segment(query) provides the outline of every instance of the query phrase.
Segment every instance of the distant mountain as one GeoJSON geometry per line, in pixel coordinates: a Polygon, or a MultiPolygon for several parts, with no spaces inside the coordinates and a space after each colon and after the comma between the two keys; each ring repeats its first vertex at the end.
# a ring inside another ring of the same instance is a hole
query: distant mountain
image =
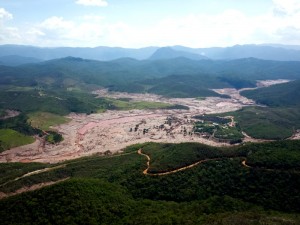
{"type": "Polygon", "coordinates": [[[300,45],[291,45],[275,44],[262,44],[259,46],[269,46],[278,48],[291,49],[296,50],[300,50],[300,45]]]}
{"type": "Polygon", "coordinates": [[[292,47],[294,48],[289,48],[278,45],[278,46],[254,45],[238,45],[230,47],[222,48],[218,47],[210,48],[202,48],[194,49],[181,46],[177,46],[171,47],[176,50],[199,54],[203,55],[211,59],[218,60],[229,60],[247,58],[254,58],[267,60],[284,61],[300,61],[300,46],[298,50],[296,46],[292,47]]]}
{"type": "Polygon", "coordinates": [[[11,66],[17,66],[30,63],[37,63],[43,61],[41,60],[36,58],[30,57],[26,57],[15,55],[7,55],[9,56],[4,56],[0,57],[0,65],[11,66]]]}
{"type": "Polygon", "coordinates": [[[266,46],[246,45],[242,46],[237,45],[230,48],[226,48],[220,55],[219,57],[225,59],[231,59],[246,58],[251,57],[261,59],[269,60],[288,61],[300,61],[300,51],[289,49],[280,48],[276,47],[266,46]]]}
{"type": "Polygon", "coordinates": [[[144,60],[149,58],[153,60],[169,59],[183,57],[194,60],[204,59],[223,60],[229,60],[247,58],[254,58],[279,61],[300,61],[300,46],[270,44],[270,45],[265,44],[263,45],[239,45],[223,48],[219,47],[205,48],[190,48],[182,46],[162,47],[164,48],[154,47],[149,47],[137,49],[113,47],[109,47],[81,48],[64,47],[52,48],[44,48],[31,46],[11,45],[0,45],[0,56],[8,56],[15,55],[24,57],[35,58],[42,60],[48,60],[67,57],[69,56],[102,61],[108,61],[123,58],[133,58],[139,60],[144,60]]]}
{"type": "Polygon", "coordinates": [[[189,52],[181,51],[176,50],[170,47],[162,47],[164,48],[160,48],[154,52],[152,56],[148,59],[152,60],[171,59],[175,58],[179,58],[181,57],[193,60],[197,60],[208,59],[207,57],[194,53],[189,52]]]}
{"type": "Polygon", "coordinates": [[[84,48],[61,47],[55,48],[44,48],[31,46],[13,45],[0,45],[0,57],[10,55],[16,55],[24,57],[30,57],[37,58],[43,60],[49,60],[58,58],[62,58],[70,56],[74,57],[78,57],[88,59],[107,61],[125,57],[129,57],[141,60],[149,58],[158,48],[156,47],[149,47],[137,49],[122,48],[114,47],[106,47],[84,48]]]}

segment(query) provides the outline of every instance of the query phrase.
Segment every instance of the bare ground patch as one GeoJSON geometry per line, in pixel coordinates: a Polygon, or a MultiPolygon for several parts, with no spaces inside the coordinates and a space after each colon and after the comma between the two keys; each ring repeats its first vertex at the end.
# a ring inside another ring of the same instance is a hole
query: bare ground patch
{"type": "MultiPolygon", "coordinates": [[[[35,143],[5,151],[0,154],[0,162],[36,162],[55,163],[57,162],[95,154],[118,153],[127,146],[138,143],[151,142],[179,143],[184,142],[198,142],[210,145],[217,146],[225,145],[192,133],[193,125],[193,116],[197,115],[229,112],[238,110],[245,106],[255,105],[255,102],[240,95],[241,90],[231,89],[226,89],[213,90],[219,93],[228,95],[232,98],[227,98],[209,97],[201,100],[194,98],[166,98],[157,95],[149,94],[111,93],[104,89],[95,92],[99,97],[120,98],[127,98],[133,101],[145,101],[184,105],[189,107],[189,110],[141,110],[119,111],[106,111],[105,113],[88,115],[71,113],[68,117],[70,122],[53,127],[65,137],[62,142],[55,145],[51,145],[43,142],[38,137],[35,143]]],[[[285,82],[286,80],[280,81],[266,81],[260,85],[265,86],[285,82]]],[[[248,137],[247,141],[255,141],[248,137]]]]}

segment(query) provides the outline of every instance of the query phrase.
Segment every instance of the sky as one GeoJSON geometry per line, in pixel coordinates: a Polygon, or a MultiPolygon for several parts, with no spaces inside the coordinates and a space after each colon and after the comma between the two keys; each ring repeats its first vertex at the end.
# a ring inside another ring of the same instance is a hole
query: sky
{"type": "Polygon", "coordinates": [[[246,44],[261,44],[270,43],[300,45],[300,0],[0,0],[0,44],[9,44],[30,45],[44,47],[59,47],[63,46],[74,47],[91,47],[102,46],[136,48],[151,46],[167,46],[180,45],[197,48],[210,47],[222,47],[246,44]]]}

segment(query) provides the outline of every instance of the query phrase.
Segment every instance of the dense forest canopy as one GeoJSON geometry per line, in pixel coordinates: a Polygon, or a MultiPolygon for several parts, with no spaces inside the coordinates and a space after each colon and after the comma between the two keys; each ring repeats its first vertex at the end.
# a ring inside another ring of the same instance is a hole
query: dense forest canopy
{"type": "Polygon", "coordinates": [[[267,224],[297,224],[299,220],[299,168],[299,141],[282,141],[259,144],[248,144],[244,146],[227,148],[216,148],[194,143],[170,144],[149,143],[131,146],[121,155],[103,157],[95,156],[65,162],[57,165],[8,163],[0,165],[1,172],[4,176],[0,179],[2,192],[12,192],[26,185],[49,182],[68,178],[70,180],[32,192],[26,193],[5,199],[0,201],[2,224],[20,223],[27,224],[53,224],[78,223],[85,220],[87,224],[133,224],[137,221],[148,224],[172,224],[187,221],[187,224],[216,224],[235,224],[243,218],[244,224],[259,224],[267,221],[267,224]],[[151,156],[150,165],[151,171],[157,173],[191,164],[198,160],[207,159],[211,160],[172,174],[161,176],[152,176],[143,174],[147,158],[137,153],[137,149],[142,149],[143,153],[151,156]],[[15,177],[44,167],[54,168],[46,172],[25,177],[14,181],[15,177]],[[242,165],[245,159],[246,165],[242,165]]]}

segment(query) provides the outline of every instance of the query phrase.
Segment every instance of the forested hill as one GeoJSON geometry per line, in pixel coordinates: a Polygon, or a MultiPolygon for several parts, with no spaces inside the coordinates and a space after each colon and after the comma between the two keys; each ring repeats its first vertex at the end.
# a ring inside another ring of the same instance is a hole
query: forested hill
{"type": "MultiPolygon", "coordinates": [[[[140,61],[128,58],[125,58],[107,62],[81,59],[81,58],[68,57],[66,58],[52,60],[40,63],[23,65],[16,67],[12,67],[0,66],[0,84],[30,86],[55,87],[66,87],[73,86],[78,83],[91,84],[107,87],[111,87],[115,90],[135,91],[139,92],[148,91],[149,85],[149,80],[153,79],[150,89],[162,81],[158,79],[174,75],[179,76],[193,76],[193,79],[198,79],[203,80],[203,87],[207,88],[226,87],[234,87],[238,88],[246,86],[253,86],[253,81],[260,79],[276,79],[280,78],[293,79],[300,79],[300,62],[285,62],[258,60],[253,58],[225,61],[200,60],[196,61],[185,58],[179,58],[160,60],[146,60],[140,61]],[[215,82],[206,82],[202,77],[210,77],[218,82],[217,86],[215,82]],[[241,87],[241,82],[244,83],[241,87]]],[[[187,85],[182,78],[183,85],[187,85]]]]}
{"type": "Polygon", "coordinates": [[[241,94],[249,98],[253,99],[258,103],[269,107],[247,107],[235,112],[229,113],[238,121],[240,126],[243,131],[252,137],[262,139],[272,139],[274,140],[290,138],[294,134],[296,130],[300,129],[300,80],[296,80],[291,82],[258,89],[240,92],[241,94]]]}
{"type": "Polygon", "coordinates": [[[264,88],[256,89],[258,90],[246,91],[242,92],[242,96],[243,95],[247,97],[256,100],[258,103],[270,106],[300,106],[300,80],[297,80],[292,82],[281,84],[276,85],[264,88]]]}
{"type": "Polygon", "coordinates": [[[240,146],[218,148],[197,143],[166,144],[152,143],[139,144],[126,148],[124,154],[105,157],[93,156],[70,161],[66,161],[62,164],[51,165],[34,163],[13,163],[1,164],[0,192],[9,194],[27,187],[61,181],[55,185],[0,200],[0,209],[1,225],[22,224],[100,224],[121,225],[152,224],[217,225],[236,225],[240,224],[247,225],[259,224],[278,225],[294,225],[299,224],[300,200],[299,192],[300,178],[300,162],[299,141],[283,141],[276,142],[249,144],[240,146]],[[142,172],[147,168],[146,155],[151,158],[147,175],[142,172]],[[153,175],[169,171],[176,171],[171,173],[158,176],[153,175]],[[142,149],[144,155],[137,154],[138,149],[142,149]],[[39,173],[44,167],[50,167],[42,173],[39,173]],[[187,167],[179,172],[174,170],[187,167]],[[195,163],[199,162],[196,166],[188,167],[195,163]]]}

